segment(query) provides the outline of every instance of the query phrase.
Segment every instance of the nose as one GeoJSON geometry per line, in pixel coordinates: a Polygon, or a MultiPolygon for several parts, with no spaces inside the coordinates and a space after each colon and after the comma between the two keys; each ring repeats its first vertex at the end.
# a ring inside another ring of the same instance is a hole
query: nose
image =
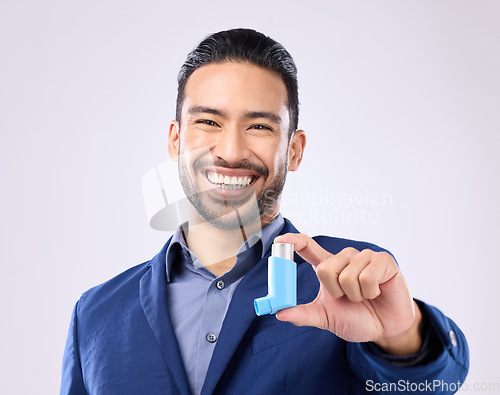
{"type": "Polygon", "coordinates": [[[212,149],[213,154],[218,157],[223,159],[229,163],[232,164],[242,160],[248,160],[251,155],[251,150],[244,132],[235,127],[223,129],[219,134],[212,149]]]}

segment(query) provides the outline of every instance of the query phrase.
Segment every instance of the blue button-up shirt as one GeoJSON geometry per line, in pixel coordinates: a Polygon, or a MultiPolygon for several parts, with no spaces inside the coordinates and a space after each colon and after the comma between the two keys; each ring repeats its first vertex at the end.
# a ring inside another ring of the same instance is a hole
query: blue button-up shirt
{"type": "Polygon", "coordinates": [[[178,342],[192,392],[197,395],[201,392],[210,361],[228,308],[234,291],[245,274],[266,254],[274,239],[284,226],[284,220],[281,214],[262,229],[249,237],[241,246],[236,256],[236,262],[232,269],[218,278],[201,263],[193,252],[187,247],[184,233],[187,223],[181,225],[174,234],[166,253],[167,300],[172,323],[178,342]]]}

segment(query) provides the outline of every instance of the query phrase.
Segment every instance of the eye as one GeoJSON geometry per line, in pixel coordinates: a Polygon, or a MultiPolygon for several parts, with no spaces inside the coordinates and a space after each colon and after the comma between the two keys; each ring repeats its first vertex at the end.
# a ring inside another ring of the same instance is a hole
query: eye
{"type": "Polygon", "coordinates": [[[259,124],[255,125],[254,125],[250,128],[254,129],[259,130],[266,130],[273,131],[273,129],[267,126],[259,124]]]}
{"type": "Polygon", "coordinates": [[[211,126],[220,126],[217,123],[211,120],[203,119],[204,120],[199,120],[195,122],[198,124],[205,124],[211,126]]]}

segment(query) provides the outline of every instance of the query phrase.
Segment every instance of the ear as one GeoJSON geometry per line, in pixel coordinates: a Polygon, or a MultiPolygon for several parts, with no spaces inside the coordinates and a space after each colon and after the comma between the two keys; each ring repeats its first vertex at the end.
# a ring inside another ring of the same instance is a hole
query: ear
{"type": "Polygon", "coordinates": [[[289,149],[288,164],[288,171],[296,171],[299,167],[303,157],[303,153],[305,148],[306,142],[306,136],[304,130],[298,130],[294,132],[291,138],[289,149]]]}
{"type": "Polygon", "coordinates": [[[180,144],[179,130],[180,126],[177,120],[172,120],[169,127],[168,144],[168,153],[170,157],[173,161],[178,161],[179,153],[179,142],[180,144]]]}

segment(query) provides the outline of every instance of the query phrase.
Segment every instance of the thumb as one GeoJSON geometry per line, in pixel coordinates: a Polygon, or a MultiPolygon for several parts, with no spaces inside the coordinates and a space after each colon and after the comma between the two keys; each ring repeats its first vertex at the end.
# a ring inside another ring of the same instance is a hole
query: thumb
{"type": "Polygon", "coordinates": [[[281,321],[289,322],[297,326],[308,326],[321,327],[320,312],[317,305],[313,302],[309,303],[288,308],[281,310],[276,313],[276,318],[281,321]]]}

